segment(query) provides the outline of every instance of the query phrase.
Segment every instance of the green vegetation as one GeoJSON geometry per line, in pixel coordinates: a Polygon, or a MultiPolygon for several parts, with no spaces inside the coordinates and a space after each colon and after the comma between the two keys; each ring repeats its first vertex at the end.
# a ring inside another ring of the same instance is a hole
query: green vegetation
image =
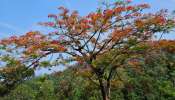
{"type": "MultiPolygon", "coordinates": [[[[172,54],[165,52],[160,54],[156,53],[143,58],[143,56],[139,56],[141,60],[145,60],[139,62],[140,66],[144,68],[134,67],[121,67],[116,69],[119,76],[120,77],[114,76],[111,82],[111,100],[149,100],[175,100],[175,89],[174,85],[175,77],[175,63],[174,59],[175,55],[171,53],[172,54]]],[[[80,67],[82,66],[76,67],[77,66],[67,69],[62,72],[58,72],[53,74],[33,78],[33,79],[25,81],[14,88],[10,93],[5,95],[5,96],[0,98],[2,100],[102,100],[98,84],[99,84],[95,78],[89,81],[89,75],[92,78],[90,71],[86,71],[88,70],[80,67]]],[[[102,63],[106,64],[110,58],[111,54],[107,54],[102,60],[102,57],[98,63],[102,63]]],[[[133,66],[128,64],[127,64],[127,66],[133,66]]]]}
{"type": "Polygon", "coordinates": [[[160,38],[166,33],[171,33],[175,27],[175,22],[174,17],[168,14],[167,10],[163,10],[153,13],[147,13],[142,11],[150,7],[148,4],[141,4],[133,5],[130,0],[120,0],[115,2],[109,2],[95,12],[89,13],[88,15],[84,16],[79,15],[77,11],[70,12],[69,10],[63,7],[58,8],[61,12],[57,14],[49,14],[48,17],[52,19],[48,22],[39,23],[42,25],[54,29],[54,32],[44,34],[38,31],[32,31],[20,36],[13,36],[0,40],[0,62],[1,66],[0,71],[0,99],[5,100],[117,100],[175,100],[175,40],[164,40],[160,38]],[[51,68],[60,65],[64,66],[66,70],[48,75],[38,77],[34,77],[34,72],[39,68],[51,68]],[[158,33],[162,35],[159,38],[155,39],[154,38],[158,33]]]}

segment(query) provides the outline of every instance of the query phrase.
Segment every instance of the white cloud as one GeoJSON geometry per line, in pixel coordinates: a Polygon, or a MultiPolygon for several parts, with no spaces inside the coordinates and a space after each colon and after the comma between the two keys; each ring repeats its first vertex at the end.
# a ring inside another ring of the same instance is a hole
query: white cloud
{"type": "Polygon", "coordinates": [[[171,1],[175,3],[175,0],[171,0],[171,1]]]}
{"type": "Polygon", "coordinates": [[[0,28],[5,29],[7,29],[15,33],[22,33],[23,31],[21,28],[17,27],[14,25],[2,22],[0,22],[0,28]]]}

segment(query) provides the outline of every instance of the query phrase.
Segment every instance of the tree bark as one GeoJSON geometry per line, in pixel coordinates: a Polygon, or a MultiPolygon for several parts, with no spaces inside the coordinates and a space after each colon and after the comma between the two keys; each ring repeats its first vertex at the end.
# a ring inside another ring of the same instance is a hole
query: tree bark
{"type": "Polygon", "coordinates": [[[111,81],[109,80],[107,80],[107,95],[110,100],[111,90],[110,92],[111,86],[111,81]]]}
{"type": "Polygon", "coordinates": [[[126,87],[123,89],[122,90],[124,100],[129,100],[127,88],[126,90],[126,87]]]}
{"type": "Polygon", "coordinates": [[[100,86],[101,94],[103,98],[103,100],[110,100],[110,89],[107,85],[107,84],[104,83],[102,79],[99,79],[100,86]]]}

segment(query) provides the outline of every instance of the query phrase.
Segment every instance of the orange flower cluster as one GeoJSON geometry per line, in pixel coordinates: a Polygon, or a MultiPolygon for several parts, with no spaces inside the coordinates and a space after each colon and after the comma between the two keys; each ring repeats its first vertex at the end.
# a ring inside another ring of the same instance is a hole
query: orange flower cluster
{"type": "Polygon", "coordinates": [[[136,6],[138,6],[138,7],[143,9],[148,8],[150,8],[150,5],[148,4],[141,4],[136,6]]]}
{"type": "Polygon", "coordinates": [[[125,11],[125,7],[117,7],[114,9],[115,13],[121,13],[121,12],[125,11]]]}
{"type": "Polygon", "coordinates": [[[139,19],[135,20],[135,26],[140,29],[141,27],[142,29],[145,25],[144,21],[143,21],[139,19]]]}
{"type": "Polygon", "coordinates": [[[5,39],[1,40],[0,45],[4,45],[5,46],[10,45],[14,45],[18,48],[25,48],[23,52],[25,56],[36,54],[43,54],[44,51],[42,50],[46,50],[49,49],[49,48],[59,52],[67,50],[58,42],[60,41],[52,41],[50,40],[45,36],[38,32],[29,32],[24,35],[19,37],[13,36],[8,39],[5,39]]]}
{"type": "Polygon", "coordinates": [[[91,13],[86,17],[89,18],[89,23],[95,25],[97,21],[101,21],[99,20],[103,18],[103,17],[102,13],[91,13]]]}
{"type": "Polygon", "coordinates": [[[113,32],[112,35],[113,41],[119,41],[120,39],[124,39],[123,38],[128,36],[133,30],[131,27],[126,27],[126,28],[118,30],[118,29],[113,32]]]}
{"type": "MultiPolygon", "coordinates": [[[[69,10],[63,7],[58,8],[62,11],[59,15],[59,18],[57,15],[51,14],[47,17],[50,17],[55,19],[57,19],[53,21],[55,22],[51,22],[41,23],[41,25],[47,26],[55,28],[68,28],[69,34],[73,35],[80,34],[84,35],[91,31],[97,31],[99,28],[104,27],[104,28],[108,27],[111,23],[114,17],[117,20],[128,19],[132,19],[130,18],[141,16],[140,12],[138,11],[149,7],[149,5],[148,4],[134,5],[128,5],[131,1],[132,0],[124,1],[123,1],[123,3],[119,2],[118,2],[111,8],[110,8],[103,10],[101,8],[101,10],[97,12],[91,13],[84,17],[81,17],[79,16],[77,11],[72,11],[74,12],[70,13],[69,10]],[[131,14],[125,15],[120,14],[125,12],[132,12],[131,14]],[[140,10],[135,10],[138,9],[140,10]]],[[[106,29],[102,29],[102,32],[106,32],[108,30],[106,29]]]]}
{"type": "Polygon", "coordinates": [[[159,49],[164,50],[171,53],[175,53],[175,40],[160,40],[162,41],[152,42],[154,43],[154,47],[159,49]]]}
{"type": "Polygon", "coordinates": [[[167,21],[166,21],[165,17],[161,16],[156,16],[151,20],[152,22],[152,23],[160,25],[165,25],[167,21]]]}
{"type": "Polygon", "coordinates": [[[11,38],[1,40],[1,45],[5,45],[12,44],[13,43],[18,45],[19,46],[25,46],[33,44],[38,44],[44,40],[45,38],[45,36],[40,34],[39,32],[27,32],[29,33],[25,33],[27,34],[19,37],[15,36],[9,37],[11,38]]]}
{"type": "Polygon", "coordinates": [[[165,18],[167,17],[162,14],[155,15],[157,14],[153,15],[154,14],[147,14],[149,15],[140,16],[140,18],[136,19],[134,23],[137,28],[140,29],[144,28],[145,27],[153,25],[156,26],[160,27],[161,26],[167,26],[165,25],[170,24],[174,25],[175,23],[173,20],[165,18]]]}

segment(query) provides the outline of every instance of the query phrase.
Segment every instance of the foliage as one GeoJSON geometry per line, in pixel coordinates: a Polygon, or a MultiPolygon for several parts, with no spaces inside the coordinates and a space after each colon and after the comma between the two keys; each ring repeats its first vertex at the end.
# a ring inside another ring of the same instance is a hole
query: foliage
{"type": "MultiPolygon", "coordinates": [[[[57,14],[51,14],[48,16],[52,21],[39,24],[53,28],[55,31],[48,34],[43,34],[37,31],[35,32],[29,32],[21,36],[13,36],[9,38],[1,40],[0,44],[2,52],[4,52],[1,57],[8,55],[15,58],[19,63],[21,65],[28,69],[28,68],[35,69],[39,67],[54,66],[58,66],[60,63],[67,64],[68,68],[73,65],[74,66],[78,64],[81,66],[76,72],[83,77],[86,77],[100,89],[103,100],[107,100],[112,99],[112,86],[115,85],[119,86],[123,94],[123,98],[128,99],[129,97],[134,98],[139,92],[142,97],[138,97],[139,100],[148,97],[143,86],[149,87],[149,82],[154,80],[148,75],[156,68],[153,61],[152,63],[148,60],[152,58],[156,60],[158,56],[168,53],[174,53],[174,41],[162,40],[160,39],[154,42],[153,38],[158,32],[163,34],[171,32],[175,25],[174,19],[168,14],[167,10],[161,10],[155,13],[145,13],[141,11],[151,7],[147,4],[132,5],[131,0],[127,0],[125,1],[117,1],[99,9],[95,12],[90,13],[86,16],[80,16],[77,11],[69,12],[69,10],[63,7],[60,7],[61,13],[57,14]],[[143,83],[142,86],[137,86],[135,78],[136,75],[139,75],[137,81],[143,83]],[[134,86],[143,89],[135,92],[130,92],[134,86]],[[154,67],[148,68],[150,62],[154,67]]],[[[161,63],[164,67],[159,69],[162,75],[166,75],[163,70],[172,70],[173,63],[169,63],[164,57],[161,63]]],[[[69,79],[69,77],[65,77],[63,83],[68,85],[73,81],[77,84],[72,86],[75,87],[81,83],[81,77],[79,80],[69,79]]],[[[160,88],[161,90],[168,89],[173,85],[169,81],[165,80],[160,88]]],[[[69,94],[65,93],[63,88],[63,97],[74,93],[77,97],[75,99],[81,95],[83,88],[77,88],[81,91],[74,90],[74,92],[69,94]]],[[[65,91],[69,91],[72,87],[65,86],[65,91]]],[[[175,90],[171,90],[166,94],[171,95],[175,95],[169,92],[175,90]]],[[[47,82],[44,84],[51,84],[53,83],[47,82]]],[[[6,70],[13,73],[13,71],[6,70]]],[[[47,91],[53,91],[52,89],[47,91]]],[[[45,87],[44,89],[49,89],[45,87]]]]}
{"type": "MultiPolygon", "coordinates": [[[[175,54],[171,52],[164,51],[160,53],[160,51],[148,52],[151,54],[147,54],[147,57],[143,54],[138,57],[144,59],[144,63],[143,61],[138,62],[140,66],[133,66],[134,63],[129,62],[124,65],[116,69],[117,74],[112,78],[111,83],[112,86],[111,91],[111,100],[117,100],[115,99],[124,100],[139,100],[143,99],[154,100],[158,99],[165,100],[173,100],[175,97],[174,92],[175,94],[174,81],[174,71],[175,73],[174,66],[175,62],[174,60],[175,54]]],[[[38,100],[42,99],[47,100],[71,100],[69,99],[76,100],[100,100],[102,99],[99,92],[98,82],[93,79],[93,83],[87,76],[89,75],[85,74],[87,69],[82,69],[81,66],[74,67],[67,69],[62,72],[58,72],[51,75],[45,76],[41,76],[25,82],[20,85],[13,90],[9,95],[5,96],[2,100],[12,100],[9,98],[13,98],[13,100],[27,100],[38,100]]],[[[103,59],[100,63],[106,63],[106,60],[110,59],[111,54],[109,52],[103,59]]],[[[114,62],[115,65],[119,62],[114,62]]]]}
{"type": "Polygon", "coordinates": [[[21,82],[30,78],[31,78],[32,75],[33,77],[34,71],[35,70],[28,68],[26,68],[26,66],[22,64],[17,60],[7,55],[8,56],[2,56],[1,60],[5,62],[6,62],[5,65],[5,67],[0,68],[0,94],[1,96],[7,93],[11,90],[17,85],[21,83],[21,82]]]}

